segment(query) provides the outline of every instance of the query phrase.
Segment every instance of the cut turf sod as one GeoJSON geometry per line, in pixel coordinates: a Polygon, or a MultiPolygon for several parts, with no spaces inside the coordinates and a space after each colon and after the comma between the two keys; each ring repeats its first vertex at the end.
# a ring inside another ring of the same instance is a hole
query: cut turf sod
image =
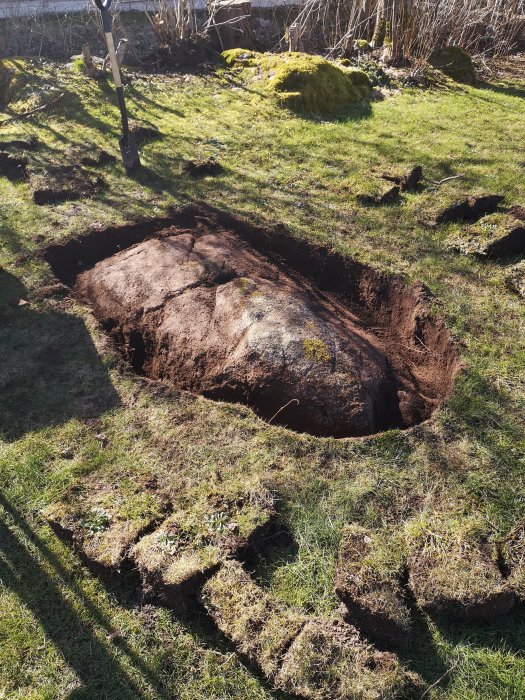
{"type": "Polygon", "coordinates": [[[407,287],[399,278],[384,275],[368,267],[323,249],[290,239],[285,233],[273,234],[210,211],[186,210],[161,223],[157,220],[119,230],[97,231],[65,245],[48,249],[46,256],[62,281],[74,282],[77,295],[89,305],[136,372],[212,398],[248,404],[261,417],[303,433],[340,437],[365,435],[396,427],[407,427],[427,419],[449,393],[460,364],[458,353],[443,322],[429,313],[427,292],[420,286],[407,287]]]}
{"type": "Polygon", "coordinates": [[[403,544],[397,541],[386,531],[372,531],[357,525],[349,525],[343,529],[336,575],[336,592],[345,607],[345,618],[357,627],[365,636],[386,647],[402,647],[408,645],[411,629],[411,616],[404,599],[401,583],[405,561],[403,544]]]}
{"type": "Polygon", "coordinates": [[[448,243],[451,248],[465,254],[477,255],[481,257],[497,257],[517,255],[525,253],[525,223],[506,213],[495,213],[483,217],[474,224],[464,227],[460,233],[448,239],[448,243]]]}
{"type": "Polygon", "coordinates": [[[441,529],[439,520],[432,523],[433,531],[424,531],[416,537],[415,545],[408,559],[409,584],[419,607],[428,612],[463,621],[478,621],[489,622],[497,619],[508,612],[515,605],[515,595],[499,569],[495,553],[489,543],[480,535],[473,534],[468,535],[448,529],[441,529]]]}

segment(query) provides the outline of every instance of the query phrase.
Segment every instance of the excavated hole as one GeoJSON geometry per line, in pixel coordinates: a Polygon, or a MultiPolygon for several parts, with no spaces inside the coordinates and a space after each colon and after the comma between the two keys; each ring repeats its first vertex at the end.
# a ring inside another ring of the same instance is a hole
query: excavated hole
{"type": "Polygon", "coordinates": [[[289,237],[284,230],[265,231],[217,210],[188,208],[164,218],[88,232],[84,236],[46,249],[43,255],[61,281],[74,287],[76,294],[93,309],[100,322],[136,373],[215,399],[245,403],[266,421],[318,436],[360,436],[414,425],[428,418],[450,392],[461,364],[458,351],[441,319],[429,314],[429,292],[421,285],[408,286],[398,277],[386,275],[325,248],[289,237]]]}

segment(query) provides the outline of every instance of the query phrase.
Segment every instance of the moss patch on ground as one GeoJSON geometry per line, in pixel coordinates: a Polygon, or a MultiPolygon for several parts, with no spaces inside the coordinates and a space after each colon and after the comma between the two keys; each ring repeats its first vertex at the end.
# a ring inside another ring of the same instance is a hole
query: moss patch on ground
{"type": "MultiPolygon", "coordinates": [[[[199,489],[222,491],[241,480],[260,479],[279,495],[276,505],[287,540],[270,541],[257,575],[273,598],[305,615],[329,617],[339,605],[333,589],[342,527],[352,521],[368,529],[401,528],[425,514],[432,532],[436,512],[450,522],[475,514],[491,544],[505,541],[524,518],[525,386],[522,379],[525,360],[523,299],[507,287],[506,278],[517,262],[458,255],[444,244],[463,224],[430,225],[446,202],[478,192],[504,193],[508,205],[525,201],[522,160],[525,84],[516,65],[484,87],[450,86],[423,91],[405,90],[373,105],[354,104],[336,119],[308,119],[279,108],[274,100],[227,75],[135,77],[125,90],[131,115],[161,128],[162,138],[141,145],[142,172],[128,179],[119,161],[103,167],[107,187],[89,198],[48,206],[34,205],[28,184],[0,178],[0,434],[0,686],[8,698],[79,696],[86,698],[176,697],[182,700],[266,700],[277,697],[199,618],[180,618],[157,606],[127,606],[126,592],[105,587],[53,533],[40,515],[46,506],[60,501],[79,480],[111,481],[109,474],[154,475],[177,509],[187,510],[199,489]],[[248,409],[169,390],[126,373],[89,312],[59,286],[38,253],[45,246],[79,234],[92,225],[121,224],[136,217],[164,214],[169,206],[205,201],[261,224],[283,223],[293,235],[321,242],[383,270],[423,281],[439,300],[440,310],[461,345],[466,368],[457,380],[454,393],[432,421],[407,432],[393,431],[361,440],[316,439],[263,423],[248,409]],[[436,181],[460,173],[466,177],[406,195],[390,207],[362,207],[352,194],[364,190],[372,168],[379,173],[408,168],[421,163],[427,176],[436,181]],[[222,177],[198,179],[179,177],[183,160],[213,157],[225,166],[222,177]]],[[[430,615],[418,618],[407,664],[422,675],[431,700],[518,699],[525,697],[524,608],[518,606],[489,625],[456,624],[430,615]]],[[[119,116],[111,84],[88,81],[61,65],[36,61],[26,63],[38,101],[59,90],[65,98],[33,118],[2,126],[2,141],[36,135],[41,143],[33,157],[46,162],[60,161],[68,147],[91,142],[118,157],[119,116]]],[[[88,519],[91,530],[105,525],[103,514],[92,513],[88,519]]]]}
{"type": "Polygon", "coordinates": [[[371,83],[366,73],[357,69],[347,68],[318,56],[301,53],[263,54],[236,49],[223,52],[223,58],[229,67],[240,67],[247,80],[263,87],[271,94],[276,96],[280,104],[292,110],[320,114],[331,114],[341,111],[354,103],[369,99],[371,95],[371,83]]]}

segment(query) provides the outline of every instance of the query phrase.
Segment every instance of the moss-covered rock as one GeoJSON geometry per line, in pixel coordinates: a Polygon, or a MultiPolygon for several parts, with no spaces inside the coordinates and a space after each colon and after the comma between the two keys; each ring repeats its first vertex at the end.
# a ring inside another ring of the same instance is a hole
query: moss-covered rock
{"type": "Polygon", "coordinates": [[[261,83],[266,90],[275,96],[283,106],[296,111],[320,113],[336,113],[349,105],[370,98],[372,88],[369,78],[363,71],[342,66],[318,56],[301,53],[264,54],[237,49],[223,52],[223,58],[230,67],[243,68],[247,70],[247,78],[261,83]]]}
{"type": "Polygon", "coordinates": [[[459,46],[448,46],[434,50],[429,59],[430,64],[458,82],[474,85],[476,82],[476,76],[473,61],[467,52],[459,46]]]}
{"type": "Polygon", "coordinates": [[[405,563],[405,552],[401,538],[396,539],[387,532],[371,531],[353,523],[343,529],[336,574],[336,593],[346,607],[348,621],[360,629],[364,635],[384,645],[396,647],[405,646],[409,640],[411,621],[410,613],[405,603],[400,583],[405,563]]]}

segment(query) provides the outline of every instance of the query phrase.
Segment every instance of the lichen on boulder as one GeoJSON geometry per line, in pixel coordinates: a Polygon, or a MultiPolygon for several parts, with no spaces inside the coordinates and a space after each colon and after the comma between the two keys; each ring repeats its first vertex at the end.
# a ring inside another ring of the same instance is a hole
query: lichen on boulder
{"type": "Polygon", "coordinates": [[[225,51],[222,55],[228,66],[245,70],[247,79],[262,83],[264,89],[277,98],[280,104],[294,111],[320,113],[335,113],[354,103],[369,99],[373,90],[368,76],[361,70],[346,67],[327,60],[319,56],[295,52],[277,54],[252,52],[239,49],[225,51]]]}
{"type": "Polygon", "coordinates": [[[458,46],[447,46],[441,48],[435,49],[429,58],[429,63],[435,68],[441,71],[454,80],[463,83],[472,85],[476,83],[476,76],[473,61],[467,52],[462,48],[458,46]]]}

